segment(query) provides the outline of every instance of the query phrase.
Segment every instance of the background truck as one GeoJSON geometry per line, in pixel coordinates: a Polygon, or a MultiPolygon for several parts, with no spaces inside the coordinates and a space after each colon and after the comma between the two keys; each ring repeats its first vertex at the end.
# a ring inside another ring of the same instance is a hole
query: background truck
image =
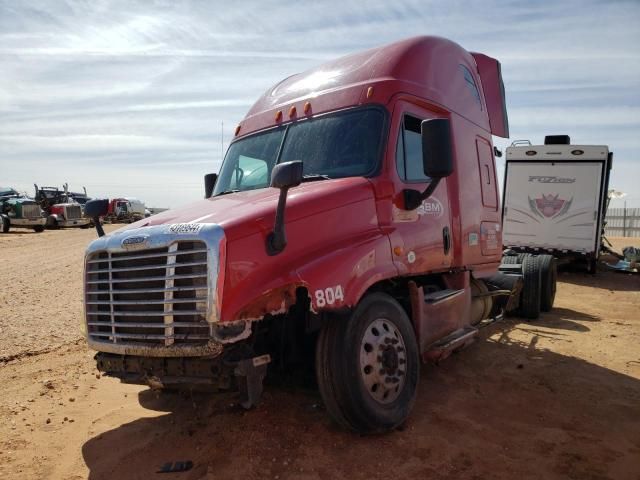
{"type": "Polygon", "coordinates": [[[601,249],[607,202],[608,185],[613,155],[606,146],[582,145],[571,145],[569,135],[546,136],[544,145],[533,145],[527,141],[516,142],[506,149],[506,163],[503,194],[503,245],[520,253],[550,253],[563,262],[579,262],[585,264],[589,272],[595,273],[597,260],[601,249]]]}
{"type": "Polygon", "coordinates": [[[46,227],[53,229],[67,227],[78,227],[85,228],[89,227],[91,223],[91,219],[84,216],[84,209],[82,204],[75,201],[68,190],[68,185],[65,183],[62,191],[56,187],[39,187],[35,183],[35,199],[46,214],[46,227]]]}
{"type": "Polygon", "coordinates": [[[146,208],[144,203],[137,198],[129,197],[124,197],[120,198],[115,198],[110,200],[108,209],[104,219],[109,222],[114,223],[130,223],[142,219],[146,217],[146,208]]]}
{"type": "MultiPolygon", "coordinates": [[[[502,227],[491,134],[508,138],[508,123],[499,61],[438,37],[417,37],[342,58],[286,79],[265,92],[238,126],[219,173],[205,175],[205,200],[141,220],[106,236],[96,221],[99,238],[88,246],[85,258],[85,331],[89,347],[95,349],[98,370],[127,382],[147,384],[154,388],[205,387],[217,390],[240,389],[245,407],[257,404],[266,372],[288,374],[311,367],[328,413],[345,428],[367,433],[391,430],[405,421],[415,400],[421,360],[439,360],[472,342],[481,328],[515,307],[533,317],[541,302],[541,257],[524,258],[521,265],[502,264],[502,227]]],[[[109,200],[88,201],[86,212],[95,219],[107,212],[109,200]]]]}
{"type": "Polygon", "coordinates": [[[15,189],[8,187],[0,187],[0,212],[1,228],[3,233],[8,233],[11,228],[29,228],[39,233],[43,231],[46,220],[43,212],[40,208],[37,202],[19,193],[15,189]]]}

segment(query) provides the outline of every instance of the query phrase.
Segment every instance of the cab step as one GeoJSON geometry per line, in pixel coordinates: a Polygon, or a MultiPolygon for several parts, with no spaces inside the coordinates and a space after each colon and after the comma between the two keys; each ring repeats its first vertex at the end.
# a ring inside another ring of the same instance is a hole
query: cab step
{"type": "Polygon", "coordinates": [[[445,359],[454,352],[463,348],[473,343],[479,332],[477,328],[471,326],[467,326],[453,332],[440,340],[439,340],[429,347],[428,351],[424,354],[424,358],[434,362],[438,362],[445,359]]]}
{"type": "Polygon", "coordinates": [[[463,294],[465,289],[443,289],[445,290],[440,290],[433,292],[427,293],[424,295],[424,299],[425,303],[431,304],[446,300],[459,294],[463,294]]]}

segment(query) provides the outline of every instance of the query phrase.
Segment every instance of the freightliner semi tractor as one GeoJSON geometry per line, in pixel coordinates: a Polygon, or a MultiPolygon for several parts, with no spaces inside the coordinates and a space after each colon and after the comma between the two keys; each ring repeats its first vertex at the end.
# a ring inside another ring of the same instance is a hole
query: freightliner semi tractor
{"type": "MultiPolygon", "coordinates": [[[[361,433],[388,431],[404,423],[415,401],[421,361],[441,359],[472,342],[480,327],[515,308],[530,313],[541,297],[541,274],[534,256],[518,264],[502,265],[502,232],[492,136],[509,137],[500,62],[441,38],[424,36],[353,54],[283,80],[261,96],[238,126],[219,173],[205,175],[205,200],[147,218],[107,235],[95,221],[100,237],[89,245],[85,258],[85,334],[100,371],[125,381],[169,389],[185,386],[240,391],[244,407],[257,404],[265,375],[310,362],[327,412],[342,426],[361,433]]],[[[87,213],[95,218],[107,212],[107,199],[88,202],[87,213]]]]}

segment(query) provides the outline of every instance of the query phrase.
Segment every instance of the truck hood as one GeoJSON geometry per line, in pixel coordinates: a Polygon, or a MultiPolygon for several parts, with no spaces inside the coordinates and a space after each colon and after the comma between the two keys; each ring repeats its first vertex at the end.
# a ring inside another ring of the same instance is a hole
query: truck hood
{"type": "MultiPolygon", "coordinates": [[[[267,232],[272,229],[280,190],[273,188],[259,189],[213,197],[161,213],[128,225],[117,231],[122,231],[149,226],[182,223],[214,223],[223,227],[228,239],[243,237],[259,231],[267,232]]],[[[362,177],[316,181],[302,184],[289,190],[285,215],[286,223],[369,198],[373,198],[373,187],[367,179],[362,177]]]]}
{"type": "Polygon", "coordinates": [[[14,197],[6,200],[7,203],[13,205],[30,205],[37,204],[37,202],[33,200],[26,197],[14,197]]]}

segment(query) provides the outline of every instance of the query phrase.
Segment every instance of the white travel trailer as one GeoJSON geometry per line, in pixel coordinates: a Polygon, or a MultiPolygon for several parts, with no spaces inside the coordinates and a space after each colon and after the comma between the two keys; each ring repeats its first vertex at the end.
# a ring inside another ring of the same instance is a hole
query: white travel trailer
{"type": "Polygon", "coordinates": [[[585,263],[589,272],[594,273],[601,246],[609,178],[613,153],[605,146],[583,145],[571,145],[569,137],[565,135],[545,137],[545,145],[533,145],[528,141],[517,141],[506,149],[506,163],[503,193],[503,245],[519,252],[534,253],[543,251],[551,253],[560,260],[585,263]]]}

